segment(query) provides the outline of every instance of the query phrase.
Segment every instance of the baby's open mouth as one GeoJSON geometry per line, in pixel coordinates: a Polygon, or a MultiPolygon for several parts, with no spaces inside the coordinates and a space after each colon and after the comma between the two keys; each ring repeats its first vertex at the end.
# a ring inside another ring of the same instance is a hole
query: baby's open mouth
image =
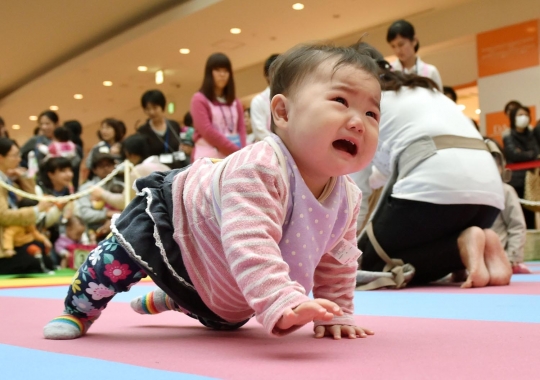
{"type": "Polygon", "coordinates": [[[333,147],[336,149],[341,150],[348,153],[354,157],[357,153],[357,148],[356,144],[351,141],[345,139],[341,139],[333,142],[333,147]]]}

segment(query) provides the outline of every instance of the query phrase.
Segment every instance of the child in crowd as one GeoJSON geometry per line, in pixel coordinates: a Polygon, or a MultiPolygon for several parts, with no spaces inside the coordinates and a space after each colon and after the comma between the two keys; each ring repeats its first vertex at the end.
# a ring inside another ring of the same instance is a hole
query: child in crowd
{"type": "Polygon", "coordinates": [[[74,159],[78,157],[77,152],[77,147],[70,139],[70,132],[67,127],[61,126],[54,129],[53,141],[49,144],[48,148],[48,152],[49,156],[54,157],[64,157],[70,159],[74,159]]]}
{"type": "Polygon", "coordinates": [[[491,229],[495,231],[499,237],[502,245],[512,266],[512,272],[515,274],[530,274],[531,272],[527,266],[523,263],[524,259],[524,249],[527,229],[524,215],[519,201],[519,197],[513,187],[506,183],[510,181],[511,173],[508,169],[505,169],[506,161],[500,149],[494,141],[487,140],[488,144],[492,144],[496,146],[493,153],[492,153],[499,169],[504,183],[503,185],[505,200],[505,208],[500,212],[491,229]]]}
{"type": "Polygon", "coordinates": [[[153,314],[169,310],[180,311],[214,329],[236,330],[254,316],[270,335],[283,336],[314,320],[315,338],[330,336],[335,339],[365,337],[374,333],[355,325],[353,299],[358,258],[361,254],[356,245],[356,224],[361,194],[347,174],[358,171],[369,164],[377,148],[381,90],[376,64],[369,56],[354,49],[319,45],[301,45],[280,56],[272,66],[271,101],[274,134],[233,154],[223,161],[206,158],[195,161],[189,168],[155,173],[135,181],[137,196],[122,213],[113,217],[112,234],[93,251],[74,279],[78,286],[69,286],[63,314],[45,325],[44,334],[47,339],[73,339],[83,336],[116,293],[126,291],[148,274],[160,288],[133,301],[132,308],[140,314],[153,314]],[[312,290],[315,300],[307,297],[312,290]]]}
{"type": "Polygon", "coordinates": [[[85,232],[86,228],[83,221],[79,217],[75,216],[71,216],[67,221],[65,228],[65,232],[60,235],[56,241],[54,245],[55,251],[57,255],[61,258],[60,265],[63,268],[67,267],[67,263],[70,252],[70,248],[77,244],[83,244],[83,236],[85,232]]]}

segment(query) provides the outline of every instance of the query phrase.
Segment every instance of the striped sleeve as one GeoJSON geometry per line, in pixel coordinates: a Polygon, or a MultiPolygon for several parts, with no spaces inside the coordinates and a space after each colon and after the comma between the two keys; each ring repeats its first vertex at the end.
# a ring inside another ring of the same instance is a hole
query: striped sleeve
{"type": "Polygon", "coordinates": [[[267,332],[276,335],[282,335],[291,331],[277,331],[274,326],[287,308],[293,308],[309,299],[301,285],[291,280],[288,274],[290,268],[282,258],[278,244],[282,235],[282,224],[285,217],[287,193],[288,188],[273,149],[268,146],[264,150],[254,150],[248,155],[235,155],[223,173],[221,187],[222,228],[221,236],[227,262],[240,290],[251,308],[255,311],[256,318],[263,326],[267,332]]]}

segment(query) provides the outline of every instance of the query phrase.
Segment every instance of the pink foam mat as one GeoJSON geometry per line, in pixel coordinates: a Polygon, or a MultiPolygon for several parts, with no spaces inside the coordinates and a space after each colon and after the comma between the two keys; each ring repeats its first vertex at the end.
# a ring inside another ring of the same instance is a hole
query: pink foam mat
{"type": "MultiPolygon", "coordinates": [[[[377,335],[365,339],[334,341],[330,339],[316,340],[312,337],[311,328],[307,326],[285,338],[268,337],[254,320],[237,332],[217,332],[206,329],[193,320],[178,313],[169,312],[154,316],[141,316],[131,311],[128,304],[112,303],[84,338],[70,341],[50,341],[42,338],[41,331],[44,324],[61,310],[63,304],[59,300],[2,298],[2,309],[10,313],[0,313],[0,343],[59,353],[83,356],[165,370],[202,375],[224,379],[361,379],[397,378],[402,379],[456,379],[461,378],[518,379],[539,378],[540,332],[539,324],[382,317],[356,317],[359,324],[374,329],[377,335]]],[[[98,366],[92,370],[100,374],[98,366]]]]}

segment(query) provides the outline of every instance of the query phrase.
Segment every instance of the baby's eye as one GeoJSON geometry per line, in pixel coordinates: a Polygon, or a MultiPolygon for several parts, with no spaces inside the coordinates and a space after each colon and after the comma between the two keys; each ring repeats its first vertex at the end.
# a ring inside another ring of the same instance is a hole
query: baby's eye
{"type": "Polygon", "coordinates": [[[337,97],[333,99],[333,100],[346,106],[348,106],[348,104],[346,100],[347,99],[345,99],[341,97],[337,97]]]}
{"type": "Polygon", "coordinates": [[[366,114],[367,116],[377,119],[377,116],[375,112],[369,111],[366,114]]]}

